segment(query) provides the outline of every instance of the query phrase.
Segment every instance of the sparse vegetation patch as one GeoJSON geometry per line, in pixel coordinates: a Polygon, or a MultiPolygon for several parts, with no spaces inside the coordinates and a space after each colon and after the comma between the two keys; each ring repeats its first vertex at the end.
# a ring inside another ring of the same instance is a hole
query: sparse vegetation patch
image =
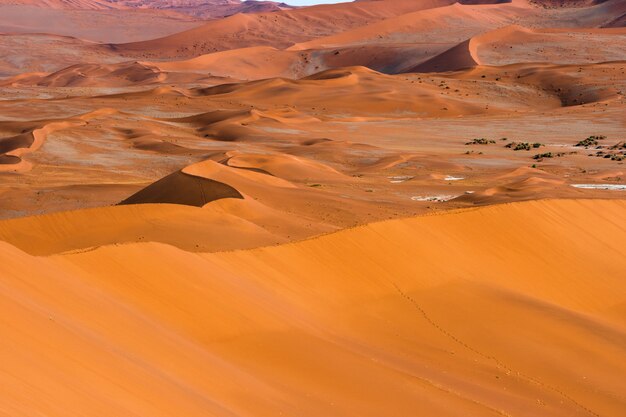
{"type": "Polygon", "coordinates": [[[546,145],[536,142],[535,143],[521,142],[511,142],[504,146],[507,148],[513,149],[514,151],[518,151],[523,150],[530,151],[532,147],[533,148],[536,149],[546,145]]]}
{"type": "MultiPolygon", "coordinates": [[[[597,152],[588,154],[588,156],[592,156],[599,157],[612,160],[620,162],[626,160],[626,141],[620,141],[615,144],[611,146],[605,146],[599,145],[594,148],[599,150],[597,152]]],[[[594,143],[592,141],[586,143],[594,143]]],[[[584,141],[578,142],[583,143],[584,141]]],[[[603,136],[599,138],[604,138],[603,136]]],[[[589,139],[594,137],[590,137],[589,139]]]]}
{"type": "Polygon", "coordinates": [[[566,154],[562,152],[558,153],[550,152],[545,152],[547,153],[542,153],[534,155],[533,158],[534,159],[540,161],[544,159],[545,158],[551,158],[560,157],[565,155],[566,154]]]}
{"type": "Polygon", "coordinates": [[[496,143],[495,140],[490,140],[483,138],[475,138],[470,141],[465,143],[465,145],[483,145],[494,144],[496,143]]]}
{"type": "Polygon", "coordinates": [[[583,147],[588,148],[592,146],[596,146],[598,145],[600,140],[602,140],[606,139],[606,136],[599,136],[593,135],[595,136],[590,136],[587,138],[578,142],[575,146],[578,147],[583,147]]]}

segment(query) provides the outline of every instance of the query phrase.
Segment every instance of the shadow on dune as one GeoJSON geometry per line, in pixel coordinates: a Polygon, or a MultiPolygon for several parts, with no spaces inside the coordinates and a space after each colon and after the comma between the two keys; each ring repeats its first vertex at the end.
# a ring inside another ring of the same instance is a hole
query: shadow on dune
{"type": "Polygon", "coordinates": [[[201,207],[210,202],[225,198],[234,198],[243,199],[243,196],[234,188],[226,184],[206,178],[198,177],[187,174],[177,171],[148,186],[126,199],[119,203],[120,205],[158,203],[167,203],[201,207]]]}

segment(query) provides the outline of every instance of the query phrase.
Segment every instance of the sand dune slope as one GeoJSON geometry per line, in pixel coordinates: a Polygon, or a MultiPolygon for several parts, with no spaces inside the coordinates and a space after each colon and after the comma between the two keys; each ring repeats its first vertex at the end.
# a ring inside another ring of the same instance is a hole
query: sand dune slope
{"type": "Polygon", "coordinates": [[[385,19],[414,11],[444,6],[455,3],[451,0],[389,0],[382,2],[353,2],[258,14],[238,14],[222,19],[209,22],[199,27],[162,38],[146,41],[113,45],[116,50],[129,56],[153,58],[192,57],[207,53],[254,46],[268,46],[282,48],[323,36],[330,35],[385,19]]]}
{"type": "Polygon", "coordinates": [[[621,416],[626,410],[623,381],[626,376],[626,284],[623,279],[626,242],[625,201],[562,200],[520,203],[375,224],[303,242],[265,249],[201,255],[154,243],[106,247],[82,253],[35,258],[7,244],[0,244],[0,332],[4,337],[0,349],[0,402],[7,415],[88,416],[134,415],[239,416],[401,416],[417,413],[426,416],[621,416]]]}
{"type": "Polygon", "coordinates": [[[547,63],[564,65],[598,63],[609,61],[626,61],[626,29],[621,28],[605,29],[531,29],[516,25],[511,25],[475,36],[414,67],[406,72],[437,72],[452,71],[482,65],[498,66],[519,63],[547,63]]]}
{"type": "Polygon", "coordinates": [[[90,250],[94,247],[111,244],[146,241],[167,243],[189,251],[206,251],[229,250],[281,243],[285,240],[242,218],[223,211],[205,210],[190,205],[168,204],[152,204],[147,201],[142,204],[124,205],[55,213],[46,215],[15,219],[0,223],[1,240],[9,242],[22,250],[35,255],[47,255],[64,252],[90,250]]]}

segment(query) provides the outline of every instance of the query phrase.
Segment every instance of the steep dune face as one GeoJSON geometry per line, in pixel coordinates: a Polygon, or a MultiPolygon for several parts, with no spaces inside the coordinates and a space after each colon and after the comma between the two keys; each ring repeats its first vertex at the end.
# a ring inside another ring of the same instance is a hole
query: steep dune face
{"type": "Polygon", "coordinates": [[[471,39],[461,43],[437,56],[411,69],[406,72],[418,72],[422,73],[435,72],[442,72],[460,70],[474,67],[479,65],[478,57],[476,53],[473,40],[471,39]]]}
{"type": "Polygon", "coordinates": [[[88,416],[178,414],[193,416],[348,415],[404,415],[418,410],[425,415],[618,416],[626,409],[621,383],[626,375],[625,289],[623,279],[626,239],[623,201],[569,201],[521,203],[375,224],[295,244],[249,251],[200,255],[153,243],[105,247],[82,253],[35,258],[2,242],[0,251],[3,278],[0,293],[1,324],[0,401],[12,415],[88,416]]]}
{"type": "Polygon", "coordinates": [[[120,204],[134,204],[163,203],[180,204],[192,206],[201,207],[210,202],[224,198],[243,198],[237,190],[225,184],[209,179],[186,174],[182,172],[176,172],[143,189],[139,192],[121,202],[120,204]]]}

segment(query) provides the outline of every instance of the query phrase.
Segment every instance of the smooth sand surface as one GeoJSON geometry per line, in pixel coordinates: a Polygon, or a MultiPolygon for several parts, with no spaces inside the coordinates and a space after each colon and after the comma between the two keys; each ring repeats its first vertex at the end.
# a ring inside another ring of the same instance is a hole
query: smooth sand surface
{"type": "Polygon", "coordinates": [[[164,244],[148,243],[107,246],[83,252],[38,259],[4,243],[0,246],[2,269],[0,297],[2,343],[0,350],[0,403],[8,415],[90,416],[131,415],[348,415],[404,415],[418,412],[423,415],[620,416],[626,408],[622,381],[626,372],[626,290],[624,282],[626,231],[624,200],[560,200],[517,203],[374,224],[298,243],[269,248],[213,254],[193,254],[164,244]]]}

